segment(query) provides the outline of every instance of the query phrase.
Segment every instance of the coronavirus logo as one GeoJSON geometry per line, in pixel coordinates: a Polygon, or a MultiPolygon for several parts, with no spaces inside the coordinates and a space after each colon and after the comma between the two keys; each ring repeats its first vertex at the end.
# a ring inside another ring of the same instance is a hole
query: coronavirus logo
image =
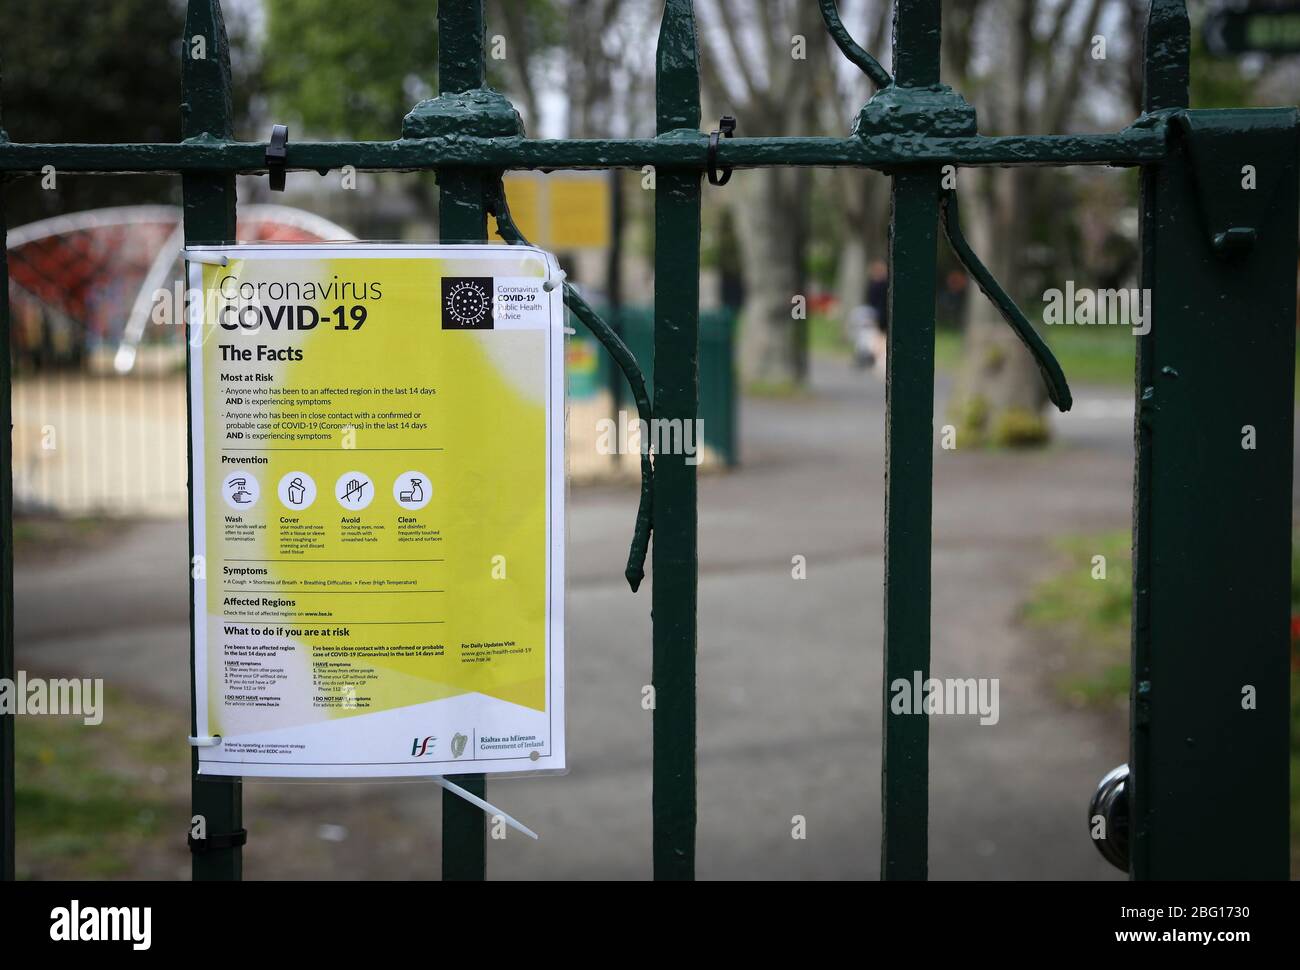
{"type": "Polygon", "coordinates": [[[494,288],[492,278],[466,277],[445,277],[442,281],[442,329],[493,329],[492,296],[494,288]]]}

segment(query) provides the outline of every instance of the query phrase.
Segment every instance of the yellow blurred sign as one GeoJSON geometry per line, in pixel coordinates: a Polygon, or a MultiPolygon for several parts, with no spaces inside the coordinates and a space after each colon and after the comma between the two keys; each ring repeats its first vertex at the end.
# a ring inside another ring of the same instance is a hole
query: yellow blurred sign
{"type": "Polygon", "coordinates": [[[518,228],[533,245],[552,251],[602,248],[610,246],[610,178],[606,173],[591,172],[553,173],[519,172],[505,175],[504,184],[511,213],[518,228]]]}

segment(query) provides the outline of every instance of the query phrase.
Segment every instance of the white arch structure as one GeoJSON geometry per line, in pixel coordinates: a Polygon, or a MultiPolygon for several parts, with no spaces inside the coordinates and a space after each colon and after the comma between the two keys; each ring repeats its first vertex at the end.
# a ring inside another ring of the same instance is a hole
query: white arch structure
{"type": "MultiPolygon", "coordinates": [[[[166,285],[184,246],[182,215],[179,207],[156,205],[133,205],[95,209],[52,217],[14,228],[8,232],[7,248],[12,250],[36,241],[102,227],[162,223],[175,227],[154,258],[135,296],[114,357],[114,370],[121,374],[129,373],[134,366],[138,349],[150,317],[154,293],[166,285]]],[[[281,205],[256,204],[239,207],[238,213],[240,225],[270,224],[296,230],[315,237],[317,241],[351,241],[356,237],[335,223],[308,211],[281,205]]]]}

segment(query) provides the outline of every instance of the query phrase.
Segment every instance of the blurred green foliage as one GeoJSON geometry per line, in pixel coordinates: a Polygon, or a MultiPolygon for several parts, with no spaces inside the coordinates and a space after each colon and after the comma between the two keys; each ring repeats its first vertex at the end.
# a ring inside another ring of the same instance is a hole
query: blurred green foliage
{"type": "Polygon", "coordinates": [[[266,6],[267,34],[263,53],[264,79],[277,118],[293,118],[313,134],[385,141],[399,137],[402,118],[417,101],[436,92],[437,5],[395,0],[279,0],[266,6]]]}
{"type": "MultiPolygon", "coordinates": [[[[10,140],[33,143],[74,142],[100,143],[177,141],[180,137],[180,78],[185,4],[174,0],[114,0],[110,3],[87,3],[82,0],[0,3],[0,53],[3,57],[3,124],[10,140]]],[[[110,177],[59,175],[56,191],[43,191],[37,178],[19,178],[6,194],[6,217],[11,227],[56,214],[109,205],[177,201],[178,181],[164,176],[124,176],[110,177]]],[[[237,114],[247,105],[247,44],[241,23],[232,23],[230,28],[237,114]]]]}

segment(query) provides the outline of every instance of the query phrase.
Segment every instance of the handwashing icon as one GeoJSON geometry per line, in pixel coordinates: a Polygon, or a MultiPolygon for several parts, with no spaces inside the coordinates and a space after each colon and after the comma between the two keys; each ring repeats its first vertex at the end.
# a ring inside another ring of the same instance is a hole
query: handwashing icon
{"type": "Polygon", "coordinates": [[[229,481],[228,486],[233,489],[231,496],[231,500],[238,504],[250,504],[253,499],[252,493],[247,490],[247,483],[245,479],[241,478],[237,478],[229,481]]]}

